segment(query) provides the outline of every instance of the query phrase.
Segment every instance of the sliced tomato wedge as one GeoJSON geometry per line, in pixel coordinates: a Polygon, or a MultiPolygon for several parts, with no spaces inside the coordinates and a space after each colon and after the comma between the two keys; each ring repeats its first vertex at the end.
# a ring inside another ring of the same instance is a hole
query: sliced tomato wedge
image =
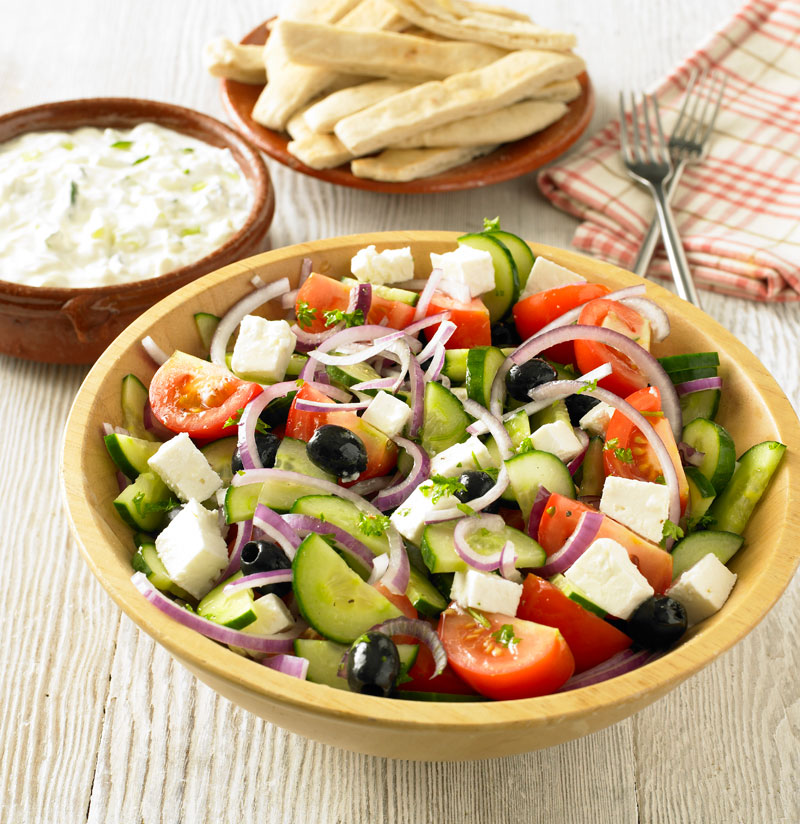
{"type": "Polygon", "coordinates": [[[435,662],[432,654],[426,644],[420,644],[417,657],[408,674],[409,680],[397,685],[398,691],[408,691],[463,695],[477,695],[476,691],[456,674],[452,667],[448,663],[441,674],[431,679],[435,669],[435,662]]]}
{"type": "MultiPolygon", "coordinates": [[[[605,363],[611,363],[613,373],[598,382],[600,386],[624,397],[647,385],[647,379],[627,357],[612,347],[590,340],[575,340],[574,345],[575,358],[578,368],[585,373],[605,363]]],[[[578,324],[610,328],[627,336],[649,349],[649,324],[640,314],[630,307],[613,300],[598,299],[586,304],[579,315],[578,324]]]]}
{"type": "MultiPolygon", "coordinates": [[[[347,309],[350,298],[350,288],[338,280],[313,272],[299,289],[296,299],[296,309],[302,302],[315,311],[309,323],[303,323],[301,328],[312,333],[322,332],[327,328],[324,315],[326,311],[347,309]]],[[[387,326],[396,329],[403,329],[412,322],[415,312],[414,307],[399,301],[390,300],[377,294],[373,289],[371,307],[367,315],[366,324],[380,324],[385,320],[387,326]]],[[[307,317],[301,313],[298,317],[307,317]]]]}
{"type": "Polygon", "coordinates": [[[450,607],[440,617],[438,632],[447,653],[449,663],[458,675],[482,695],[499,700],[534,697],[554,692],[572,675],[575,665],[573,656],[562,634],[555,628],[498,613],[482,613],[483,621],[478,621],[472,615],[450,607]]]}
{"type": "MultiPolygon", "coordinates": [[[[648,441],[623,412],[617,410],[613,414],[608,427],[603,457],[606,474],[650,482],[663,481],[663,472],[658,460],[648,441]]],[[[631,394],[624,399],[647,417],[666,447],[678,477],[681,506],[681,512],[685,511],[689,493],[688,485],[678,449],[669,422],[663,414],[659,390],[655,387],[646,387],[631,394]]]]}
{"type": "MultiPolygon", "coordinates": [[[[610,292],[609,288],[602,284],[580,283],[550,289],[531,295],[516,303],[512,311],[516,327],[520,337],[524,340],[536,333],[566,312],[592,300],[602,297],[610,292]]],[[[567,342],[555,346],[543,352],[542,356],[562,364],[575,364],[573,342],[567,342]]]]}
{"type": "Polygon", "coordinates": [[[298,391],[289,410],[285,431],[286,436],[302,440],[307,443],[316,430],[326,424],[334,424],[349,429],[363,441],[367,452],[367,469],[359,475],[358,481],[387,474],[395,467],[397,460],[397,446],[380,431],[365,421],[354,412],[336,411],[337,404],[325,395],[305,383],[298,391]],[[330,405],[332,411],[303,411],[296,408],[297,399],[312,400],[330,405]]]}
{"type": "MultiPolygon", "coordinates": [[[[641,537],[626,527],[604,514],[597,538],[611,538],[625,548],[630,558],[657,593],[664,593],[672,581],[672,556],[662,548],[641,537]]],[[[587,511],[598,511],[586,504],[555,493],[548,498],[539,526],[538,541],[548,556],[560,549],[576,527],[581,515],[587,511]]]]}
{"type": "MultiPolygon", "coordinates": [[[[482,300],[478,297],[474,298],[468,303],[463,303],[441,293],[434,293],[426,312],[426,317],[445,311],[451,311],[450,320],[456,324],[457,328],[445,345],[447,349],[467,349],[479,346],[487,346],[491,344],[491,325],[489,312],[482,300]]],[[[439,324],[426,328],[426,335],[429,340],[438,328],[439,324]]]]}
{"type": "Polygon", "coordinates": [[[529,573],[523,583],[523,592],[517,613],[518,617],[557,628],[563,635],[575,659],[575,672],[579,673],[604,661],[632,644],[632,639],[606,621],[581,606],[548,581],[529,573]]]}
{"type": "Polygon", "coordinates": [[[186,432],[193,438],[200,440],[214,440],[235,431],[225,428],[225,423],[263,390],[260,385],[239,379],[220,366],[177,350],[156,372],[149,386],[149,399],[154,415],[165,426],[175,433],[186,432]]]}

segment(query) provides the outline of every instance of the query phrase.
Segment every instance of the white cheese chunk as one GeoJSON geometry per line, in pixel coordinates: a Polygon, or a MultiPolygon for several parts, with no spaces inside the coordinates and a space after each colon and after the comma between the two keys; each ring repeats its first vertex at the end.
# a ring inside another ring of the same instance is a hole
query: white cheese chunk
{"type": "Polygon", "coordinates": [[[362,415],[362,419],[376,428],[391,438],[401,433],[411,415],[411,409],[404,401],[391,395],[384,391],[380,391],[374,398],[362,415]]]}
{"type": "Polygon", "coordinates": [[[453,445],[434,456],[431,460],[431,474],[440,475],[446,477],[455,477],[467,471],[490,468],[496,466],[487,448],[477,436],[471,436],[467,441],[453,445]]]}
{"type": "Polygon", "coordinates": [[[728,598],[737,578],[736,574],[730,571],[713,553],[709,553],[689,569],[682,573],[667,591],[667,595],[682,604],[686,608],[688,621],[690,626],[703,620],[719,610],[728,598]]]}
{"type": "Polygon", "coordinates": [[[608,538],[602,538],[593,542],[571,567],[564,572],[564,576],[572,583],[584,591],[589,599],[612,615],[627,620],[639,605],[654,594],[654,590],[629,557],[627,551],[617,542],[608,538]]]}
{"type": "Polygon", "coordinates": [[[662,539],[664,525],[668,517],[670,504],[670,494],[666,485],[619,477],[611,475],[606,478],[599,507],[600,511],[628,527],[641,536],[658,544],[662,539]]]}
{"type": "Polygon", "coordinates": [[[443,279],[465,284],[469,288],[470,296],[474,297],[494,289],[495,284],[494,266],[490,252],[463,245],[459,245],[456,250],[442,254],[430,253],[432,268],[443,270],[443,279]]]}
{"type": "Polygon", "coordinates": [[[228,563],[227,545],[219,530],[217,511],[206,509],[198,500],[190,500],[156,538],[156,550],[171,580],[199,600],[209,592],[228,563]]]}
{"type": "Polygon", "coordinates": [[[413,279],[414,275],[414,262],[410,247],[405,247],[398,249],[387,249],[378,253],[374,244],[362,249],[351,259],[351,272],[357,280],[377,285],[397,283],[413,279]]]}
{"type": "Polygon", "coordinates": [[[162,444],[153,456],[148,459],[148,464],[174,493],[184,501],[195,499],[204,501],[211,497],[223,484],[222,479],[210,466],[205,456],[194,444],[187,433],[183,432],[162,444]]]}
{"type": "Polygon", "coordinates": [[[451,598],[461,606],[515,617],[523,589],[522,584],[507,580],[497,575],[473,569],[455,572],[451,590],[451,598]]]}
{"type": "Polygon", "coordinates": [[[273,593],[269,593],[256,599],[253,605],[253,610],[256,615],[256,620],[243,628],[244,632],[255,635],[269,635],[281,632],[293,626],[294,619],[282,599],[273,593]]]}
{"type": "Polygon", "coordinates": [[[583,447],[569,424],[561,420],[539,426],[530,436],[532,445],[536,450],[550,452],[566,463],[576,457],[581,451],[583,447]]]}
{"type": "Polygon", "coordinates": [[[534,263],[525,286],[520,296],[520,300],[542,291],[578,283],[585,283],[586,279],[582,276],[539,255],[534,263]]]}
{"type": "Polygon", "coordinates": [[[425,481],[416,488],[411,494],[396,510],[390,518],[391,522],[401,535],[413,543],[419,545],[425,525],[425,521],[434,511],[456,507],[460,502],[455,496],[445,494],[434,503],[432,494],[425,495],[424,490],[434,485],[431,481],[425,481]]]}
{"type": "Polygon", "coordinates": [[[268,320],[259,316],[248,315],[243,318],[231,358],[231,370],[239,376],[260,383],[273,383],[283,380],[287,367],[296,344],[296,338],[287,320],[268,320]]]}
{"type": "Polygon", "coordinates": [[[599,402],[581,417],[579,421],[579,427],[592,435],[604,437],[611,419],[615,410],[612,406],[603,402],[599,402]]]}

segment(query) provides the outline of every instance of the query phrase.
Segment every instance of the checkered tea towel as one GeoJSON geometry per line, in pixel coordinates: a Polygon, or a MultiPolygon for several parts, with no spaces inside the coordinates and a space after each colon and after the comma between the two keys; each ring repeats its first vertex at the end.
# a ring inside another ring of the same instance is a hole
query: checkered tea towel
{"type": "MultiPolygon", "coordinates": [[[[800,2],[796,0],[752,0],[655,89],[666,134],[670,133],[679,112],[684,90],[693,71],[709,69],[727,78],[727,88],[705,161],[687,165],[673,200],[675,216],[697,287],[760,301],[800,301],[800,2]]],[[[577,249],[630,269],[655,211],[650,195],[628,177],[619,155],[619,120],[612,122],[569,159],[543,170],[538,177],[539,188],[556,206],[582,219],[572,242],[577,249]]],[[[670,268],[660,244],[647,274],[670,280],[670,268]]]]}

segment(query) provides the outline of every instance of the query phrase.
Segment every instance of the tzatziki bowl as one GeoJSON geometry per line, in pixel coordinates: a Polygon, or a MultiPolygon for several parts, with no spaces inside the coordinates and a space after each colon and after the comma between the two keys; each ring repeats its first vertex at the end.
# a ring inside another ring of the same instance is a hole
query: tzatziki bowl
{"type": "Polygon", "coordinates": [[[129,98],[91,98],[51,103],[0,115],[0,188],[4,203],[0,216],[0,353],[42,362],[91,363],[132,320],[163,297],[192,280],[236,260],[269,248],[267,234],[274,212],[274,192],[262,156],[241,135],[210,116],[172,104],[129,98]]]}
{"type": "MultiPolygon", "coordinates": [[[[652,354],[663,359],[683,352],[716,351],[725,388],[716,419],[742,447],[769,439],[789,445],[784,458],[744,530],[745,548],[729,562],[738,580],[722,610],[693,627],[669,652],[625,674],[575,689],[540,696],[488,701],[402,700],[355,693],[294,677],[239,655],[166,614],[141,594],[133,578],[132,558],[135,551],[131,528],[118,516],[113,503],[121,491],[102,435],[104,423],[118,424],[123,414],[121,385],[132,374],[147,386],[157,370],[141,341],[149,336],[166,352],[179,351],[201,360],[205,351],[194,319],[198,314],[222,316],[253,291],[254,276],[262,287],[286,278],[295,289],[307,258],[313,271],[339,278],[348,273],[355,253],[373,244],[380,249],[409,247],[420,280],[431,272],[431,253],[443,254],[456,247],[457,232],[395,231],[326,239],[275,250],[234,263],[180,289],[137,318],[101,355],[77,394],[64,434],[62,484],[70,527],[90,568],[119,608],[199,679],[231,701],[283,728],[322,742],[373,755],[414,760],[466,760],[505,756],[551,746],[598,731],[649,706],[732,647],[760,622],[789,583],[800,559],[797,543],[800,466],[795,446],[800,440],[798,420],[783,392],[758,359],[727,331],[707,315],[658,286],[613,266],[567,251],[530,243],[532,252],[613,290],[637,285],[667,313],[671,334],[655,346],[652,354]]],[[[263,310],[276,319],[284,315],[278,303],[263,310]]]]}

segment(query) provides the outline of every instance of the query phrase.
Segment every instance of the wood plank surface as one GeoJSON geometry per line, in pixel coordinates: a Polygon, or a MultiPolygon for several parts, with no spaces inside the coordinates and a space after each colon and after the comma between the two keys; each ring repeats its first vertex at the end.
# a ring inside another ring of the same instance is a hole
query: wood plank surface
{"type": "MultiPolygon", "coordinates": [[[[796,824],[800,819],[800,652],[798,648],[800,588],[796,579],[762,624],[730,652],[651,707],[614,727],[562,746],[515,757],[470,763],[412,763],[353,754],[291,735],[239,709],[199,683],[118,611],[82,562],[63,516],[57,479],[61,430],[85,369],[28,363],[0,356],[0,510],[3,526],[0,553],[0,824],[268,822],[487,824],[545,821],[555,824],[675,824],[796,824]]],[[[0,113],[50,100],[103,95],[129,95],[177,102],[225,119],[216,82],[203,74],[199,51],[206,40],[221,34],[238,37],[278,10],[271,0],[142,0],[136,2],[7,0],[0,28],[0,113]]],[[[487,189],[442,195],[393,197],[333,187],[269,162],[278,204],[271,235],[274,247],[333,235],[393,228],[469,230],[500,213],[504,228],[548,244],[568,247],[576,222],[544,203],[532,175],[487,189]]],[[[618,89],[649,86],[736,10],[739,0],[566,1],[538,7],[538,22],[576,32],[597,91],[596,130],[613,115],[618,89]]],[[[800,402],[798,306],[767,306],[703,293],[704,307],[760,357],[797,407],[800,402]]],[[[527,0],[504,0],[506,5],[530,12],[527,0]]]]}

